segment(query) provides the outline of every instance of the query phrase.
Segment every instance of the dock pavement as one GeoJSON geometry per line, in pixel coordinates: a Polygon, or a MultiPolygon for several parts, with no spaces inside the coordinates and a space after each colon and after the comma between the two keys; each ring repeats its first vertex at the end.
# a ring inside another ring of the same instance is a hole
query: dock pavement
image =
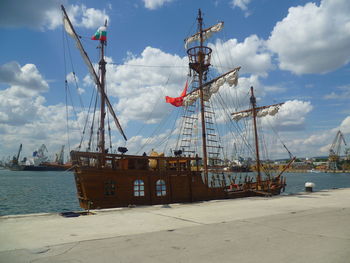
{"type": "Polygon", "coordinates": [[[93,215],[81,215],[77,217],[63,217],[58,214],[39,214],[8,216],[0,216],[0,262],[6,263],[27,262],[141,262],[197,262],[284,263],[292,262],[343,263],[350,263],[350,188],[346,188],[284,196],[266,197],[256,197],[228,200],[219,200],[186,204],[177,204],[115,209],[95,210],[93,215]]]}

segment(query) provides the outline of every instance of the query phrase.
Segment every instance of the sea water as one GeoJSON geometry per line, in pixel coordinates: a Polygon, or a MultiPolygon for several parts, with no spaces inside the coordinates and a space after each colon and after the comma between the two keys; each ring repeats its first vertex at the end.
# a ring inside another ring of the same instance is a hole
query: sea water
{"type": "Polygon", "coordinates": [[[78,211],[81,210],[77,197],[74,179],[74,175],[72,172],[56,171],[18,171],[0,170],[0,215],[6,215],[51,212],[78,211]]]}
{"type": "MultiPolygon", "coordinates": [[[[74,174],[71,172],[53,171],[18,171],[0,170],[0,215],[28,214],[29,213],[46,213],[50,212],[57,213],[69,211],[78,211],[82,209],[79,206],[74,179],[74,174]]],[[[311,182],[315,183],[314,191],[338,188],[350,188],[350,174],[340,173],[286,173],[283,175],[287,177],[287,186],[283,195],[294,194],[305,191],[305,182],[311,182]]]]}

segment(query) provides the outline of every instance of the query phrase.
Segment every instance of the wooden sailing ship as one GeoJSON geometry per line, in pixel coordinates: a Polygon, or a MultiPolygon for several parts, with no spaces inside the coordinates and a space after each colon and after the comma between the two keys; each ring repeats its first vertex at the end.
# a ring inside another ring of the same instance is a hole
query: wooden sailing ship
{"type": "Polygon", "coordinates": [[[212,49],[204,45],[204,41],[212,34],[221,30],[223,23],[204,29],[200,9],[197,17],[198,25],[198,32],[186,39],[186,46],[199,41],[199,45],[190,47],[187,51],[190,70],[196,84],[192,91],[183,94],[178,98],[167,98],[167,102],[183,107],[190,107],[195,100],[200,102],[200,112],[202,141],[201,158],[194,152],[186,155],[181,151],[177,151],[176,156],[146,155],[130,155],[126,154],[127,149],[122,147],[118,149],[120,154],[107,153],[105,149],[105,107],[107,106],[122,136],[126,141],[126,137],[106,94],[105,89],[106,62],[104,58],[105,38],[100,38],[100,57],[98,74],[94,69],[62,5],[65,29],[75,40],[100,94],[100,115],[98,149],[96,152],[86,151],[71,151],[71,157],[74,167],[77,192],[80,206],[85,209],[91,209],[121,207],[132,205],[146,205],[163,204],[243,197],[262,195],[278,195],[286,184],[280,173],[279,175],[262,179],[261,175],[259,158],[258,137],[256,126],[256,117],[260,110],[266,109],[269,107],[257,108],[252,88],[251,101],[252,109],[240,113],[250,113],[255,124],[256,156],[258,171],[255,179],[247,179],[243,182],[218,178],[215,184],[210,181],[210,177],[215,168],[215,158],[208,153],[210,131],[206,124],[206,103],[210,98],[211,94],[216,92],[223,83],[237,84],[239,67],[229,71],[216,78],[206,82],[207,74],[209,69],[212,49]]]}

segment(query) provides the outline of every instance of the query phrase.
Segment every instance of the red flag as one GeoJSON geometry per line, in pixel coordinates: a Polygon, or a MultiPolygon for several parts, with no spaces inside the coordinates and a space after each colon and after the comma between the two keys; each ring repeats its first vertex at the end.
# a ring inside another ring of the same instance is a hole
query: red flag
{"type": "Polygon", "coordinates": [[[173,105],[174,106],[179,107],[183,105],[183,100],[186,95],[187,90],[188,86],[188,81],[186,81],[186,84],[184,89],[180,96],[181,97],[178,97],[174,98],[166,96],[166,103],[169,103],[173,105]]]}

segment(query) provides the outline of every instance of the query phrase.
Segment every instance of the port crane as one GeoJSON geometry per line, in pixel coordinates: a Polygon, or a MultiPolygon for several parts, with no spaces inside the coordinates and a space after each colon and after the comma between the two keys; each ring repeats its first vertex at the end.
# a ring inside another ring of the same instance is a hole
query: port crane
{"type": "MultiPolygon", "coordinates": [[[[347,144],[344,138],[343,133],[339,130],[336,135],[333,141],[329,151],[329,159],[328,157],[329,163],[329,169],[333,170],[337,170],[338,169],[338,165],[340,158],[340,152],[342,141],[346,147],[347,145],[347,144]]],[[[348,155],[349,149],[346,149],[345,151],[346,155],[348,155]]]]}

